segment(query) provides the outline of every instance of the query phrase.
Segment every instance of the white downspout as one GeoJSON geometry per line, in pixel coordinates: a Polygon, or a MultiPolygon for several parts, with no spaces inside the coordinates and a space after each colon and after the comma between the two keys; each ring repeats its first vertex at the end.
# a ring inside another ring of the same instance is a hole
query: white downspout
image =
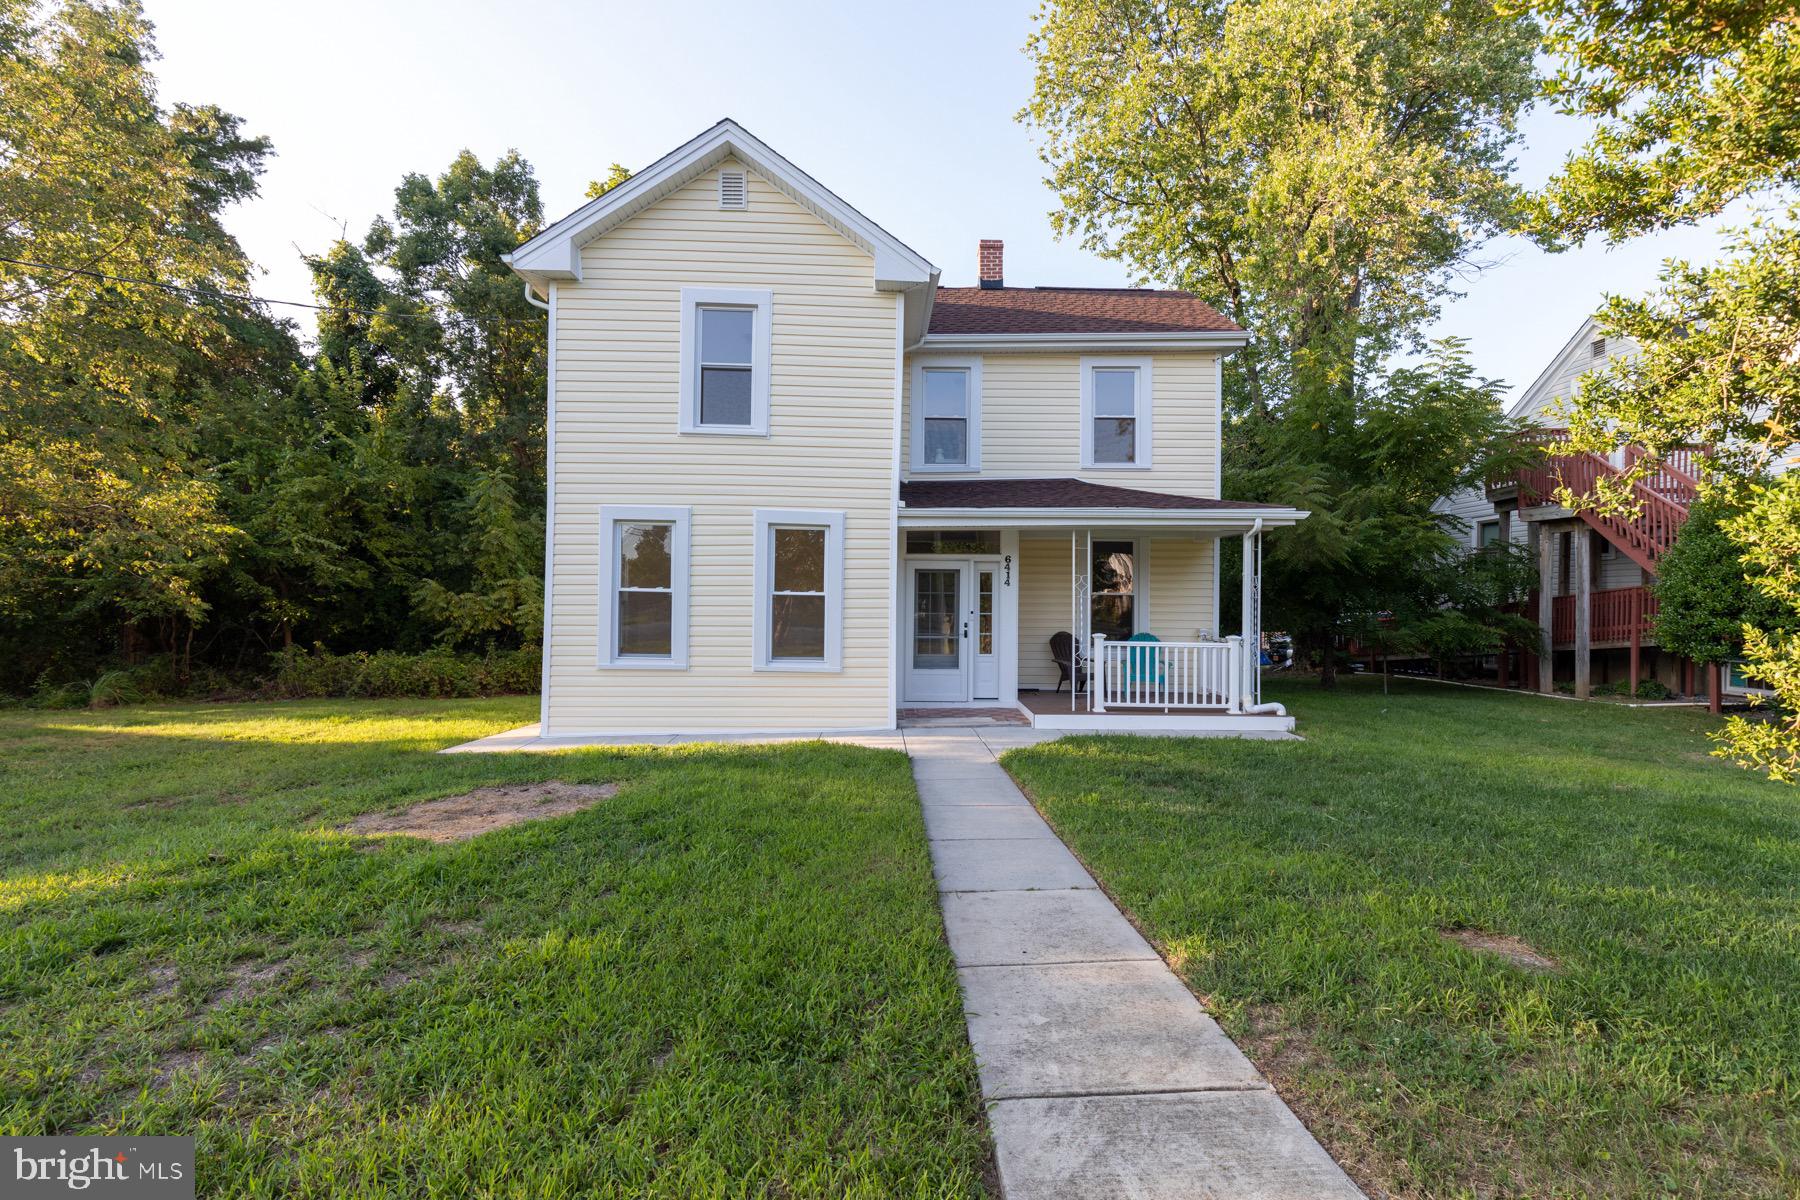
{"type": "Polygon", "coordinates": [[[529,304],[547,313],[551,311],[548,303],[539,301],[534,297],[532,283],[527,280],[524,287],[524,294],[529,304]]]}
{"type": "Polygon", "coordinates": [[[1247,715],[1288,715],[1280,703],[1255,703],[1256,690],[1251,681],[1260,673],[1261,628],[1259,599],[1260,595],[1261,554],[1260,539],[1264,520],[1258,517],[1244,539],[1242,600],[1243,604],[1242,624],[1244,631],[1245,676],[1241,683],[1243,694],[1240,710],[1247,715]]]}

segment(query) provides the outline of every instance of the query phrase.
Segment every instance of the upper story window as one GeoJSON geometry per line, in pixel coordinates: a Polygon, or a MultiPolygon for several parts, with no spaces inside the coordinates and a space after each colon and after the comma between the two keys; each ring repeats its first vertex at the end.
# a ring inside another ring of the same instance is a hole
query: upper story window
{"type": "Polygon", "coordinates": [[[768,434],[771,292],[755,289],[682,288],[680,432],[752,435],[768,434]]]}
{"type": "Polygon", "coordinates": [[[912,385],[911,467],[917,471],[949,470],[970,471],[979,470],[981,453],[980,420],[981,367],[979,359],[928,359],[914,363],[912,385]]]}
{"type": "Polygon", "coordinates": [[[689,509],[682,507],[605,506],[600,507],[600,590],[599,665],[605,667],[685,668],[687,663],[689,509]]]}
{"type": "Polygon", "coordinates": [[[1081,459],[1083,468],[1146,468],[1150,466],[1151,428],[1151,365],[1149,359],[1086,358],[1081,363],[1082,449],[1081,459]]]}
{"type": "Polygon", "coordinates": [[[1497,544],[1500,540],[1500,522],[1496,520],[1484,520],[1477,523],[1475,534],[1475,544],[1478,549],[1485,548],[1497,544]]]}

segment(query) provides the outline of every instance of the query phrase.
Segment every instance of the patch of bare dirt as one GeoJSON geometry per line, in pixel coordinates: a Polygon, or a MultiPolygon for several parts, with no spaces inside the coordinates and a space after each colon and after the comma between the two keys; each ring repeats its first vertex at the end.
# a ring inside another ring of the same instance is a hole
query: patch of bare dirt
{"type": "Polygon", "coordinates": [[[208,1006],[213,1008],[249,997],[264,985],[278,978],[286,969],[287,959],[278,959],[259,965],[247,962],[238,964],[231,970],[231,981],[226,987],[209,998],[208,1006]]]}
{"type": "Polygon", "coordinates": [[[145,974],[150,983],[150,987],[146,993],[149,998],[160,998],[173,992],[178,984],[178,974],[175,968],[164,964],[156,964],[149,967],[145,974]]]}
{"type": "Polygon", "coordinates": [[[529,821],[571,814],[586,809],[618,793],[618,784],[589,785],[552,782],[484,787],[462,795],[424,802],[396,812],[365,814],[343,828],[347,832],[368,836],[397,835],[417,837],[440,843],[464,841],[489,831],[529,821]]]}
{"type": "Polygon", "coordinates": [[[1553,959],[1543,954],[1519,938],[1472,929],[1440,929],[1440,936],[1473,951],[1495,955],[1522,969],[1551,973],[1561,972],[1560,965],[1553,959]]]}
{"type": "Polygon", "coordinates": [[[178,1074],[193,1070],[203,1063],[205,1056],[202,1052],[190,1050],[172,1051],[160,1057],[156,1062],[153,1074],[153,1084],[158,1088],[167,1088],[178,1074]]]}

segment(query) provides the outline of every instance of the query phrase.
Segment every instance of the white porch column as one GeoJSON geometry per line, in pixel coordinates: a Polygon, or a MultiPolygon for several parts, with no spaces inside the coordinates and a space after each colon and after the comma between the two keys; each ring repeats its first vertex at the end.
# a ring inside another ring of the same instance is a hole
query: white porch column
{"type": "Polygon", "coordinates": [[[1242,536],[1241,606],[1242,654],[1243,674],[1240,680],[1240,707],[1260,704],[1261,596],[1261,520],[1242,536]]]}

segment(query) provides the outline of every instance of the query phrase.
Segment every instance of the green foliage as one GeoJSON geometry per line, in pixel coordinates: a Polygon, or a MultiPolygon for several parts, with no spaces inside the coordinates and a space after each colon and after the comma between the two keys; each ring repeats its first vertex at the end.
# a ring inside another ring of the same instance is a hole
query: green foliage
{"type": "Polygon", "coordinates": [[[1348,381],[1362,341],[1413,340],[1478,240],[1509,225],[1514,190],[1507,179],[1516,115],[1532,94],[1536,26],[1527,18],[1497,19],[1488,0],[1425,5],[1408,0],[1173,0],[1047,0],[1027,49],[1037,67],[1033,96],[1020,116],[1036,128],[1061,207],[1050,216],[1057,232],[1129,264],[1145,278],[1193,290],[1252,333],[1249,348],[1228,361],[1235,398],[1260,414],[1281,403],[1300,370],[1348,381]]]}
{"type": "Polygon", "coordinates": [[[1510,427],[1501,414],[1494,382],[1476,378],[1460,345],[1446,344],[1428,362],[1374,378],[1352,391],[1310,386],[1294,395],[1278,420],[1240,419],[1228,432],[1239,447],[1227,494],[1246,500],[1288,503],[1312,512],[1306,522],[1270,538],[1264,564],[1265,625],[1292,632],[1304,647],[1329,664],[1328,651],[1342,635],[1391,640],[1392,653],[1426,649],[1425,637],[1442,649],[1470,644],[1475,631],[1439,615],[1446,608],[1458,610],[1490,639],[1508,636],[1508,623],[1498,611],[1511,558],[1506,550],[1471,559],[1461,551],[1461,540],[1432,505],[1442,496],[1480,483],[1514,454],[1510,427]],[[1398,623],[1370,624],[1368,614],[1400,614],[1398,623]]]}
{"type": "Polygon", "coordinates": [[[1663,650],[1704,663],[1719,663],[1742,656],[1744,624],[1767,628],[1778,627],[1783,618],[1779,606],[1750,586],[1745,577],[1741,550],[1721,522],[1733,514],[1721,501],[1713,500],[1695,505],[1670,551],[1659,562],[1655,589],[1660,609],[1655,621],[1655,640],[1663,650]]]}
{"type": "Polygon", "coordinates": [[[440,175],[406,174],[391,213],[362,238],[308,257],[320,303],[317,354],[303,354],[290,329],[243,300],[253,269],[221,223],[228,206],[253,195],[271,146],[218,107],[158,105],[151,29],[137,4],[0,2],[0,257],[53,266],[0,265],[0,695],[95,680],[123,664],[134,677],[146,662],[174,663],[178,680],[143,694],[194,694],[220,670],[236,685],[272,648],[321,642],[335,651],[418,650],[434,644],[500,650],[532,645],[540,636],[545,393],[544,318],[499,257],[540,228],[543,214],[530,164],[512,152],[487,165],[465,151],[440,175]],[[183,285],[177,291],[104,279],[80,271],[183,285]]]}
{"type": "Polygon", "coordinates": [[[1562,62],[1545,91],[1562,111],[1598,123],[1592,138],[1530,206],[1534,228],[1553,244],[1599,232],[1615,240],[1717,213],[1734,199],[1762,188],[1800,183],[1800,105],[1800,32],[1792,0],[1502,0],[1501,11],[1536,15],[1545,24],[1545,48],[1562,62]]]}
{"type": "Polygon", "coordinates": [[[1643,700],[1664,700],[1669,698],[1672,694],[1670,689],[1658,680],[1654,679],[1643,679],[1638,684],[1635,694],[1636,698],[1643,700]]]}
{"type": "Polygon", "coordinates": [[[263,691],[270,696],[290,699],[328,697],[375,698],[419,697],[432,698],[491,696],[532,693],[538,690],[542,654],[534,648],[491,652],[481,657],[461,655],[442,648],[414,654],[386,651],[333,654],[317,646],[310,652],[291,646],[276,656],[272,674],[263,691]]]}
{"type": "MultiPolygon", "coordinates": [[[[1672,260],[1655,295],[1639,300],[1611,298],[1599,318],[1604,333],[1635,339],[1642,356],[1614,363],[1580,388],[1570,424],[1577,448],[1595,451],[1634,442],[1649,452],[1623,484],[1602,489],[1590,502],[1616,509],[1630,507],[1629,481],[1646,475],[1675,447],[1707,446],[1705,493],[1732,509],[1721,525],[1761,603],[1698,594],[1709,569],[1698,561],[1688,583],[1678,583],[1672,633],[1717,656],[1740,640],[1751,677],[1775,690],[1779,713],[1772,719],[1732,719],[1715,751],[1783,780],[1800,779],[1800,634],[1800,583],[1800,479],[1789,473],[1800,439],[1800,209],[1789,208],[1780,219],[1765,215],[1734,235],[1727,260],[1705,267],[1672,260]],[[1734,636],[1720,626],[1739,607],[1747,621],[1734,636]]],[[[1531,204],[1537,236],[1554,246],[1598,232],[1616,240],[1713,215],[1740,197],[1789,198],[1800,173],[1800,32],[1791,3],[1758,0],[1686,0],[1685,4],[1616,4],[1598,0],[1517,0],[1547,22],[1548,48],[1566,59],[1548,94],[1566,110],[1598,120],[1593,140],[1531,204]]],[[[1716,546],[1693,554],[1716,565],[1729,552],[1716,546]]]]}

